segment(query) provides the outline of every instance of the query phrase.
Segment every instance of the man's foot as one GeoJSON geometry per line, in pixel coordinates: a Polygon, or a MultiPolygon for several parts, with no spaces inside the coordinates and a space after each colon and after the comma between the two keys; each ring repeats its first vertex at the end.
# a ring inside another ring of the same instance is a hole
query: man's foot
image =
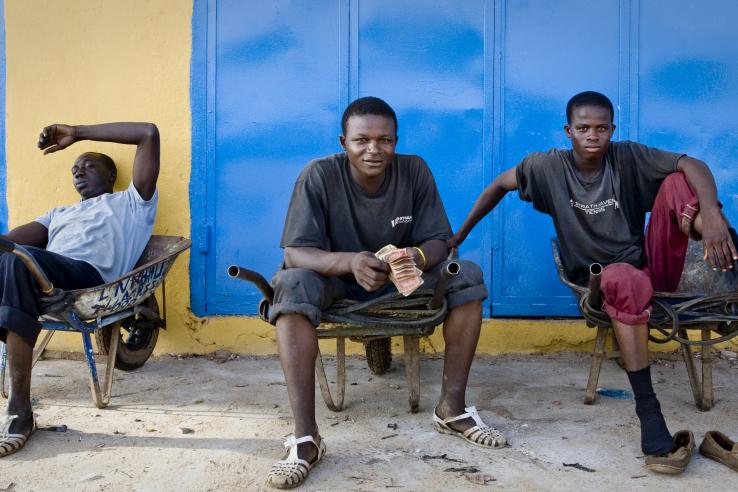
{"type": "Polygon", "coordinates": [[[35,420],[33,414],[29,416],[7,415],[0,419],[0,458],[7,456],[16,452],[23,448],[31,434],[36,430],[35,420]]]}
{"type": "Polygon", "coordinates": [[[318,436],[316,441],[312,436],[308,435],[299,438],[291,437],[283,444],[288,449],[287,456],[273,465],[267,477],[267,484],[273,487],[281,489],[290,489],[298,486],[306,480],[310,471],[323,457],[326,451],[326,447],[323,440],[318,436]],[[312,455],[312,459],[304,459],[310,457],[307,455],[312,455]],[[313,451],[308,453],[309,446],[313,451]],[[303,458],[303,451],[305,455],[303,458]]]}
{"type": "Polygon", "coordinates": [[[657,399],[654,395],[653,397],[636,401],[636,412],[640,420],[641,428],[641,441],[642,451],[647,455],[665,455],[674,451],[678,447],[675,443],[667,427],[657,399]]]}
{"type": "Polygon", "coordinates": [[[475,407],[466,407],[464,413],[454,416],[444,417],[442,413],[441,404],[434,411],[433,422],[434,428],[439,432],[460,437],[471,443],[482,447],[493,448],[499,448],[507,445],[507,440],[500,431],[486,425],[479,416],[475,407]]]}
{"type": "Polygon", "coordinates": [[[691,459],[695,446],[694,437],[691,431],[685,430],[677,432],[674,436],[674,442],[676,449],[673,451],[664,455],[656,456],[646,456],[645,461],[645,466],[653,472],[672,475],[681,473],[685,470],[691,459]]]}

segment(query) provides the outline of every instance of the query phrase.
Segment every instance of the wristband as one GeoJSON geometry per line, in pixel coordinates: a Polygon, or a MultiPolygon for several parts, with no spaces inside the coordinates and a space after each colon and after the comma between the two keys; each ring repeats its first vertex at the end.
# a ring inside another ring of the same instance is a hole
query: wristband
{"type": "Polygon", "coordinates": [[[427,262],[426,256],[420,247],[413,247],[413,249],[417,251],[422,259],[423,263],[423,266],[425,266],[427,262]]]}

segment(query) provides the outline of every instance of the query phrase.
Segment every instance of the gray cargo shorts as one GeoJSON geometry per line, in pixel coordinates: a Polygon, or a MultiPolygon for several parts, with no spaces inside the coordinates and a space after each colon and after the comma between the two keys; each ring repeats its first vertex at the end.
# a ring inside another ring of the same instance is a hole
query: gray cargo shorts
{"type": "MultiPolygon", "coordinates": [[[[325,277],[312,270],[301,268],[280,269],[271,281],[274,291],[274,301],[270,309],[269,322],[274,325],[281,314],[303,314],[315,327],[320,324],[322,311],[326,309],[338,299],[345,298],[360,301],[365,301],[396,291],[394,285],[390,283],[373,292],[367,292],[350,277],[325,277]]],[[[460,273],[448,279],[446,298],[448,310],[473,301],[484,300],[488,294],[481,269],[476,263],[466,260],[457,259],[444,261],[423,275],[424,283],[422,288],[432,288],[436,285],[441,269],[450,261],[456,261],[460,266],[460,273]]]]}

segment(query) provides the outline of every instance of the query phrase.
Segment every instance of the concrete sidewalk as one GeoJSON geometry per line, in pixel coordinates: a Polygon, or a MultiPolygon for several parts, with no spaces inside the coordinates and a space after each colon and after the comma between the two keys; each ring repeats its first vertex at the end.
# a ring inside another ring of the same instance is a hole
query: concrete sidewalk
{"type": "MultiPolygon", "coordinates": [[[[318,421],[329,452],[301,490],[481,490],[497,488],[516,490],[672,490],[677,489],[738,490],[738,473],[696,454],[686,473],[678,477],[654,476],[643,467],[633,401],[601,397],[595,406],[582,405],[589,357],[578,353],[541,356],[517,355],[477,358],[473,367],[467,403],[476,405],[484,419],[504,431],[513,445],[502,450],[488,450],[468,445],[458,438],[437,434],[431,426],[432,409],[439,394],[442,359],[424,359],[421,363],[422,390],[420,414],[409,414],[402,360],[395,360],[390,374],[373,377],[360,357],[347,360],[347,407],[338,415],[326,410],[316,387],[318,421]]],[[[270,465],[282,455],[281,439],[291,432],[290,412],[278,359],[241,357],[221,363],[211,359],[166,357],[151,361],[134,373],[117,372],[111,408],[96,410],[90,401],[85,363],[77,361],[52,360],[40,362],[34,371],[33,392],[40,426],[67,425],[67,432],[38,431],[23,451],[0,461],[0,490],[179,490],[261,490],[270,465]]],[[[692,429],[699,445],[705,430],[717,429],[738,439],[738,366],[720,359],[715,370],[716,406],[711,412],[699,412],[692,403],[683,362],[662,361],[654,364],[654,381],[671,430],[692,429]]],[[[614,362],[606,362],[599,382],[603,388],[627,389],[627,378],[614,362]]]]}

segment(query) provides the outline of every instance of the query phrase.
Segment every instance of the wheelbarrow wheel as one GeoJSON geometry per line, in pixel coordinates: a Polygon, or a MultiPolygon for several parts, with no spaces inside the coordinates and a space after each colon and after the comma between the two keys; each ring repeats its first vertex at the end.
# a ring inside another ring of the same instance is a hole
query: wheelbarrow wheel
{"type": "MultiPolygon", "coordinates": [[[[96,340],[98,348],[102,354],[107,354],[113,334],[120,337],[118,349],[116,356],[115,367],[120,370],[131,371],[143,366],[152,354],[157,341],[160,327],[156,320],[152,321],[147,319],[141,315],[126,318],[121,321],[95,331],[96,340]]],[[[158,304],[153,294],[143,302],[144,306],[159,314],[158,304]]]]}
{"type": "Polygon", "coordinates": [[[371,340],[365,343],[365,348],[367,363],[372,373],[376,375],[381,375],[385,373],[390,369],[392,360],[391,347],[391,338],[387,337],[388,338],[383,338],[371,340]]]}

